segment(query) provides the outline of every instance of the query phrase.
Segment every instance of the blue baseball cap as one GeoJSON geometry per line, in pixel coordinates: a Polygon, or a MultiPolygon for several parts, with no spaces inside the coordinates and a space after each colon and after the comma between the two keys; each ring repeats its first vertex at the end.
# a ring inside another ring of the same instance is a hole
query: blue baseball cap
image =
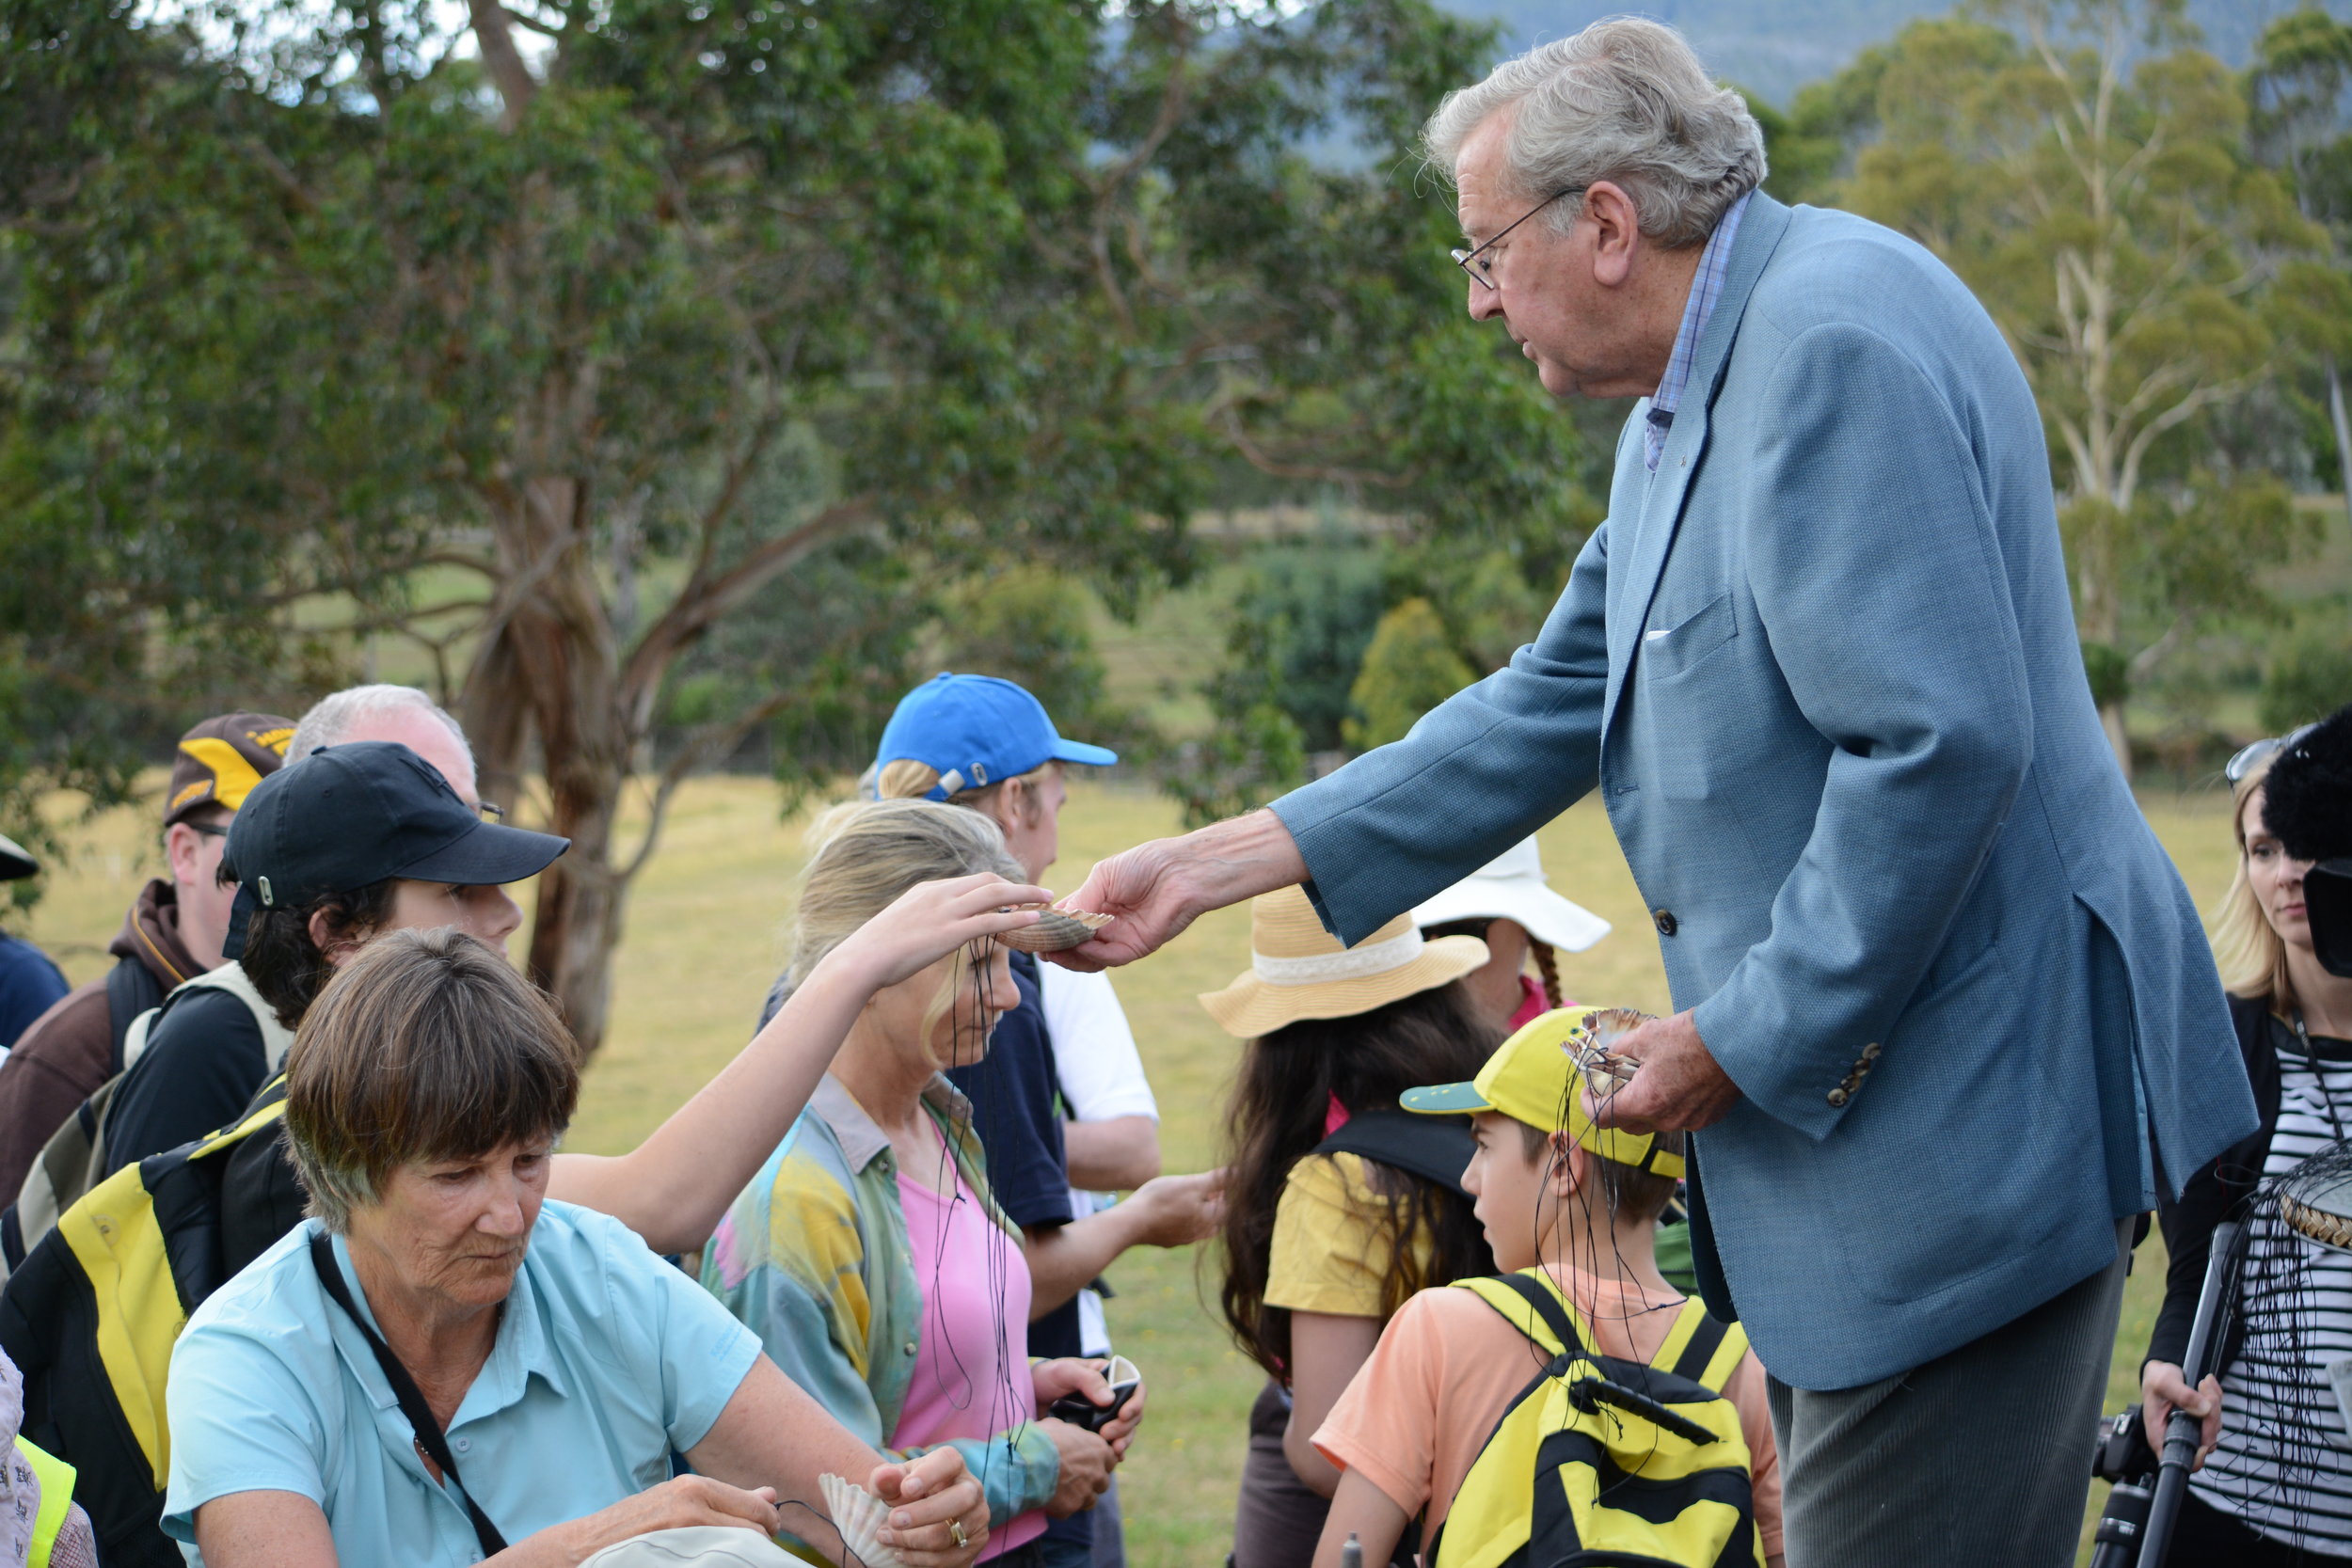
{"type": "Polygon", "coordinates": [[[941,774],[941,782],[926,798],[942,801],[956,793],[1026,773],[1052,760],[1104,767],[1119,761],[1116,752],[1060,737],[1039,699],[1013,682],[979,674],[943,673],[908,693],[898,704],[882,735],[876,759],[878,767],[903,760],[920,762],[941,774]]]}

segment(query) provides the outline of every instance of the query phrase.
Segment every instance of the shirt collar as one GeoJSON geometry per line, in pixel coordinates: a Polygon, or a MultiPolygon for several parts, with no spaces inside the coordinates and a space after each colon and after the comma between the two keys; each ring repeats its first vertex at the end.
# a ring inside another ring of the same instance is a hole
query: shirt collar
{"type": "MultiPolygon", "coordinates": [[[[853,1173],[860,1173],[891,1144],[888,1137],[844,1085],[828,1071],[811,1096],[807,1108],[830,1126],[853,1173]]],[[[969,1126],[971,1115],[969,1101],[943,1075],[935,1073],[923,1091],[923,1100],[946,1125],[956,1127],[969,1126]]]]}
{"type": "Polygon", "coordinates": [[[1742,216],[1754,195],[1753,190],[1741,195],[1724,212],[1703,249],[1663,375],[1650,401],[1647,462],[1654,469],[1664,442],[1664,431],[1670,428],[1694,368],[1697,349],[1727,276],[1730,255],[1742,216]]]}
{"type": "MultiPolygon", "coordinates": [[[[510,1293],[500,1308],[500,1320],[491,1353],[450,1422],[450,1429],[516,1403],[524,1397],[529,1375],[541,1375],[560,1397],[568,1397],[570,1386],[541,1320],[533,1279],[532,1254],[527,1249],[523,1266],[517,1270],[510,1293]]],[[[351,1344],[336,1334],[337,1348],[377,1409],[391,1409],[397,1402],[387,1378],[362,1336],[353,1333],[351,1344]]],[[[381,1336],[381,1328],[352,1264],[347,1239],[336,1234],[330,1242],[346,1284],[370,1330],[381,1336]]],[[[332,1321],[345,1316],[330,1302],[323,1303],[332,1321]]]]}

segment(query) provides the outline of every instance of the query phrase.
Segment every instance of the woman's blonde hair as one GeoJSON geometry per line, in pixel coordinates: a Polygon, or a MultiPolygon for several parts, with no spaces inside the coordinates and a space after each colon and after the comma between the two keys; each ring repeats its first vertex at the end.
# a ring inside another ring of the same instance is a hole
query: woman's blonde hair
{"type": "Polygon", "coordinates": [[[1001,831],[988,815],[943,803],[909,798],[838,805],[820,817],[809,834],[812,856],[803,875],[800,898],[792,927],[792,958],[787,974],[794,987],[803,981],[818,961],[859,927],[916,884],[988,871],[1019,883],[1026,878],[1006,849],[1001,831]]]}
{"type": "MultiPolygon", "coordinates": [[[[1001,794],[1016,797],[1015,815],[1025,826],[1035,826],[1040,811],[1037,792],[1046,779],[1066,769],[1059,759],[1051,759],[1027,772],[950,793],[945,803],[983,810],[1001,794]]],[[[929,765],[911,759],[898,759],[883,765],[876,777],[876,794],[880,800],[926,799],[941,783],[942,775],[929,765]]]]}
{"type": "Polygon", "coordinates": [[[2283,1015],[2297,1005],[2286,963],[2286,946],[2269,919],[2250,880],[2246,822],[2248,803],[2262,786],[2271,765],[2268,758],[2254,766],[2234,784],[2233,826],[2239,852],[2233,881],[2212,919],[2211,942],[2225,990],[2239,996],[2267,998],[2272,1011],[2283,1015]]]}

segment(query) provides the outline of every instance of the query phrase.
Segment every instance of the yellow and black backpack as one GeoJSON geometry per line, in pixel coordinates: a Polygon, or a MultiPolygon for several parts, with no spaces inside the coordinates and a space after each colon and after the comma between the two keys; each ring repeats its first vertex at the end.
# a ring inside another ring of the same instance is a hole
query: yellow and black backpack
{"type": "Polygon", "coordinates": [[[1547,1354],[1549,1362],[1509,1407],[1469,1471],[1427,1555],[1435,1568],[1565,1568],[1584,1564],[1627,1568],[1763,1568],[1765,1559],[1754,1519],[1750,1461],[1738,1410],[1721,1391],[1748,1349],[1743,1330],[1711,1318],[1697,1299],[1687,1301],[1656,1357],[1648,1365],[1597,1354],[1573,1307],[1544,1269],[1455,1283],[1477,1293],[1547,1354]]]}
{"type": "Polygon", "coordinates": [[[0,1289],[0,1346],[24,1377],[24,1436],[79,1471],[73,1497],[89,1515],[101,1560],[110,1568],[180,1568],[182,1554],[160,1528],[169,1459],[166,1385],[171,1350],[196,1306],[300,1219],[301,1193],[282,1147],[284,1078],[266,1084],[236,1125],[120,1168],[73,1203],[0,1289]]]}

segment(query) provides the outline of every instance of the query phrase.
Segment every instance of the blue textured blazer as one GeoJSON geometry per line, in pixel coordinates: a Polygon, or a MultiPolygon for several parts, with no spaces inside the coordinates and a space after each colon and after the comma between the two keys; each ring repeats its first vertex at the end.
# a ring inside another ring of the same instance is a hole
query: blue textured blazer
{"type": "Polygon", "coordinates": [[[1643,464],[1643,403],[1621,434],[1609,508],[1535,641],[1391,745],[1275,803],[1304,854],[1326,924],[1350,942],[1487,861],[1597,785],[1657,927],[1674,996],[1743,1094],[1727,1118],[1697,1136],[1695,1242],[1717,1310],[1736,1309],[1767,1368],[1800,1388],[1852,1387],[1924,1363],[2021,1316],[2113,1260],[2116,1224],[2255,1127],[2255,1112],[2197,911],[2132,797],[2103,736],[2077,647],[2042,426],[2026,381],[1996,328],[1961,281],[1921,246],[1861,218],[1756,197],[1745,215],[1686,396],[1654,476],[1643,464]]]}

